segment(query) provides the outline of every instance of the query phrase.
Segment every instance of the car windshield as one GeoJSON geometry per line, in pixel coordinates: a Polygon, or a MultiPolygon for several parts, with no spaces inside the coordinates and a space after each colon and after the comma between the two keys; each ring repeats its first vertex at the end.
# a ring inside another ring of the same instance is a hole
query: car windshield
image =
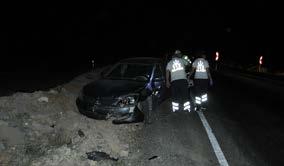
{"type": "Polygon", "coordinates": [[[134,64],[123,63],[116,65],[106,76],[107,78],[114,79],[128,79],[140,81],[147,81],[150,77],[153,67],[152,65],[144,64],[134,64]]]}

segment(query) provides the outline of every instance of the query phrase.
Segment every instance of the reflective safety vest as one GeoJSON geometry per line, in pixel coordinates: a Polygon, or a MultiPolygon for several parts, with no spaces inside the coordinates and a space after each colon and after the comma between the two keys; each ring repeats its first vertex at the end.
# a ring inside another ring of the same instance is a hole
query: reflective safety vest
{"type": "Polygon", "coordinates": [[[173,62],[171,73],[178,72],[176,71],[184,70],[184,68],[179,60],[175,59],[173,62]]]}
{"type": "Polygon", "coordinates": [[[207,76],[206,68],[210,68],[209,67],[208,61],[202,58],[199,58],[194,61],[192,66],[195,68],[196,68],[195,74],[194,77],[196,79],[208,79],[208,74],[207,76]]]}
{"type": "Polygon", "coordinates": [[[201,61],[198,61],[196,69],[196,72],[206,72],[205,66],[203,62],[204,61],[199,60],[201,61]]]}
{"type": "Polygon", "coordinates": [[[183,59],[179,58],[173,58],[167,65],[167,70],[169,70],[171,74],[171,81],[173,81],[181,79],[187,79],[185,71],[185,66],[187,62],[183,59]]]}

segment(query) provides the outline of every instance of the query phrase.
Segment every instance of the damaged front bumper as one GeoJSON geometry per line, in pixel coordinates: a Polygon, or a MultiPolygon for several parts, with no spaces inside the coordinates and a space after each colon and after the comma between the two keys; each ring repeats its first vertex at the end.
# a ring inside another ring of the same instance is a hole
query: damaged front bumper
{"type": "Polygon", "coordinates": [[[78,98],[77,97],[76,102],[79,112],[89,117],[96,119],[102,120],[106,120],[110,118],[111,117],[121,117],[134,113],[135,106],[123,107],[105,106],[99,106],[92,104],[86,103],[78,98]]]}

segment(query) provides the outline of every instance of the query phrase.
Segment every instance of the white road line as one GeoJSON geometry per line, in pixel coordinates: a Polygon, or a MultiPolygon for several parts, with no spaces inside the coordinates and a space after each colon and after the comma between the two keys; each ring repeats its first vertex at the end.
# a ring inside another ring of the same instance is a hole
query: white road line
{"type": "Polygon", "coordinates": [[[200,118],[205,129],[210,141],[213,148],[216,156],[220,165],[223,166],[229,166],[229,165],[223,153],[215,136],[213,133],[211,128],[202,111],[197,111],[198,114],[200,118]]]}

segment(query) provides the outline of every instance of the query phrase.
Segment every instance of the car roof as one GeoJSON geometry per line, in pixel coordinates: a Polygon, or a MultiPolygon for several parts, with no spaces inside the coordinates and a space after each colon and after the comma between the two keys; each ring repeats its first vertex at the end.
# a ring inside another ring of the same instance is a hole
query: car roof
{"type": "Polygon", "coordinates": [[[124,59],[118,62],[121,63],[134,63],[149,64],[160,64],[162,63],[162,59],[153,57],[137,57],[133,58],[130,58],[124,59]]]}

